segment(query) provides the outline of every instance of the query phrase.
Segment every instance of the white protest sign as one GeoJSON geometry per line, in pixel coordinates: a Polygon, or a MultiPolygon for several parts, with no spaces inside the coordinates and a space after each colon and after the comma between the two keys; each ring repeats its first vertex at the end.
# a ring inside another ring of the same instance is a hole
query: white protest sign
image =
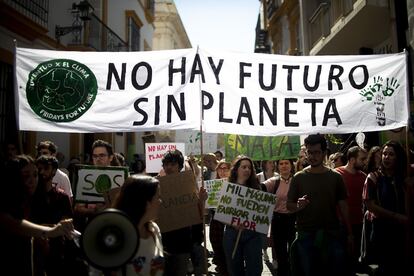
{"type": "Polygon", "coordinates": [[[77,172],[75,180],[75,201],[78,202],[101,203],[105,202],[104,197],[104,193],[114,188],[121,187],[128,176],[128,168],[124,167],[99,167],[87,165],[76,165],[77,172]]]}
{"type": "Polygon", "coordinates": [[[245,187],[238,184],[235,184],[225,181],[220,192],[221,196],[214,216],[214,219],[230,225],[242,225],[247,229],[262,233],[267,235],[271,222],[276,200],[274,194],[269,193],[245,187]]]}
{"type": "MultiPolygon", "coordinates": [[[[208,195],[208,197],[205,203],[205,207],[206,209],[211,208],[216,208],[218,205],[220,197],[220,192],[222,187],[225,180],[226,179],[216,179],[212,180],[208,180],[204,181],[204,188],[205,188],[208,195]]],[[[202,185],[202,183],[200,180],[198,183],[199,189],[202,185]]]]}
{"type": "Polygon", "coordinates": [[[222,133],[257,136],[307,135],[311,133],[349,133],[388,130],[407,126],[409,117],[406,53],[375,55],[321,56],[298,56],[263,54],[248,54],[223,51],[209,51],[201,47],[196,49],[138,52],[91,52],[57,51],[16,48],[17,109],[20,130],[67,132],[123,132],[200,129],[201,117],[203,113],[203,131],[207,133],[222,133]]]}
{"type": "MultiPolygon", "coordinates": [[[[201,154],[201,135],[200,131],[190,130],[182,130],[176,131],[175,138],[175,142],[185,143],[186,152],[189,156],[191,154],[196,155],[201,154]]],[[[215,152],[218,146],[217,143],[217,134],[213,134],[203,133],[203,153],[215,152]]]]}
{"type": "Polygon", "coordinates": [[[167,151],[178,150],[185,156],[185,144],[181,143],[146,143],[145,145],[146,167],[146,172],[149,173],[159,173],[162,168],[162,159],[164,155],[167,151]]]}

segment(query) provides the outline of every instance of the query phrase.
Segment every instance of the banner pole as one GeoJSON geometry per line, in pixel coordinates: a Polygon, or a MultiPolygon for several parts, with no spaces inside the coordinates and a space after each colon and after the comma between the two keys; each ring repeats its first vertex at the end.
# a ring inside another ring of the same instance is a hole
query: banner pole
{"type": "MultiPolygon", "coordinates": [[[[203,140],[203,126],[202,128],[203,121],[202,98],[200,73],[198,76],[199,91],[200,99],[200,123],[199,127],[200,135],[200,147],[201,163],[201,167],[200,171],[201,175],[201,182],[203,190],[205,188],[204,177],[204,161],[203,140]]],[[[203,199],[201,206],[201,211],[203,228],[204,240],[204,265],[205,273],[208,274],[207,242],[206,232],[205,213],[204,215],[205,209],[205,202],[203,199]]],[[[199,54],[199,45],[197,45],[196,55],[199,54]]]]}
{"type": "Polygon", "coordinates": [[[407,108],[408,116],[405,129],[406,150],[407,166],[407,177],[411,176],[410,175],[410,157],[409,140],[409,136],[408,131],[409,133],[410,119],[410,78],[408,72],[410,72],[408,65],[410,61],[409,60],[409,55],[408,51],[404,48],[405,57],[406,61],[405,63],[406,71],[406,79],[407,87],[406,85],[407,108]]]}
{"type": "Polygon", "coordinates": [[[20,131],[19,118],[19,92],[17,82],[17,50],[18,44],[17,39],[13,39],[14,49],[14,54],[13,75],[13,85],[14,89],[13,93],[15,109],[15,114],[16,124],[18,132],[17,136],[17,140],[19,151],[19,152],[23,152],[23,141],[22,132],[20,131]]]}
{"type": "Polygon", "coordinates": [[[406,166],[407,173],[407,177],[410,177],[410,155],[409,142],[408,138],[409,140],[408,130],[409,132],[409,126],[406,126],[405,129],[405,146],[407,162],[407,168],[406,166]]]}
{"type": "Polygon", "coordinates": [[[236,241],[234,247],[232,254],[232,258],[233,260],[238,246],[238,245],[241,235],[242,231],[241,228],[238,233],[236,241]]]}

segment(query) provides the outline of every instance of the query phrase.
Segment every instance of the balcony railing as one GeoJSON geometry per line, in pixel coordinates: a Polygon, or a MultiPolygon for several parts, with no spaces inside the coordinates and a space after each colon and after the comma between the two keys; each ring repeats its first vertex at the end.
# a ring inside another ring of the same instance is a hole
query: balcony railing
{"type": "Polygon", "coordinates": [[[275,11],[279,8],[283,1],[281,0],[267,0],[266,3],[266,9],[267,19],[270,19],[275,11]]]}
{"type": "Polygon", "coordinates": [[[353,4],[358,0],[330,0],[332,1],[321,2],[315,10],[309,19],[310,26],[309,27],[309,41],[312,48],[320,39],[322,39],[330,34],[331,27],[341,18],[345,16],[351,12],[353,8],[353,4]]]}
{"type": "Polygon", "coordinates": [[[27,17],[36,23],[47,29],[48,21],[49,0],[3,0],[3,2],[10,6],[21,14],[27,17]]]}
{"type": "Polygon", "coordinates": [[[91,20],[87,23],[88,33],[88,40],[84,43],[85,45],[93,48],[97,51],[128,51],[128,43],[121,38],[102,21],[96,15],[92,13],[91,16],[91,20]]]}

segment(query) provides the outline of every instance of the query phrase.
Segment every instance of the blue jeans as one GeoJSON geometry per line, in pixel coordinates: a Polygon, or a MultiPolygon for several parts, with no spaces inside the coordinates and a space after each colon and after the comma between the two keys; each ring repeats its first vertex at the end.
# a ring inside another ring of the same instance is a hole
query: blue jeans
{"type": "Polygon", "coordinates": [[[291,246],[292,268],[295,271],[293,275],[316,276],[345,275],[346,271],[346,254],[343,242],[339,233],[340,232],[330,232],[322,230],[310,233],[308,232],[303,232],[297,233],[297,237],[291,246]]]}
{"type": "Polygon", "coordinates": [[[223,241],[224,250],[229,274],[232,276],[260,276],[263,270],[262,257],[262,248],[265,235],[263,234],[248,230],[243,230],[241,234],[234,258],[232,258],[232,255],[239,231],[230,226],[226,226],[223,241]]]}

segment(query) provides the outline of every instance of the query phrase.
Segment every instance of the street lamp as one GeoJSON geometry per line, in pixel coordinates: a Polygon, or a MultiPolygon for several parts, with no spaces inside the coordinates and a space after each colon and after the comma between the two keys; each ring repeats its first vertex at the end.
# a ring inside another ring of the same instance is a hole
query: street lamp
{"type": "MultiPolygon", "coordinates": [[[[76,16],[82,20],[82,21],[86,21],[91,20],[90,14],[94,11],[93,7],[87,0],[83,0],[77,4],[75,3],[72,4],[72,13],[81,14],[76,16]]],[[[60,42],[60,37],[65,35],[76,31],[79,32],[82,30],[82,25],[78,22],[75,21],[72,26],[68,26],[62,27],[58,25],[55,26],[55,37],[57,40],[59,44],[60,42]]]]}

